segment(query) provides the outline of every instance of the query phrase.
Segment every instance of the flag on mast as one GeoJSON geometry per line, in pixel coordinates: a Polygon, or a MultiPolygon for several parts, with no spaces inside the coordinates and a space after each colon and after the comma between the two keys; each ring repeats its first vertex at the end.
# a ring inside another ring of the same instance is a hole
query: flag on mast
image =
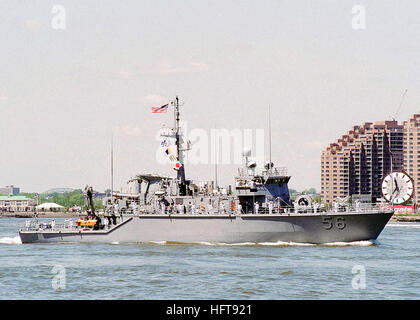
{"type": "Polygon", "coordinates": [[[166,139],[161,142],[161,146],[163,149],[165,153],[173,164],[174,164],[175,168],[173,169],[177,170],[182,166],[174,152],[173,152],[170,144],[166,139]]]}
{"type": "Polygon", "coordinates": [[[160,107],[152,107],[152,113],[166,113],[168,109],[168,105],[170,104],[166,104],[160,107]]]}

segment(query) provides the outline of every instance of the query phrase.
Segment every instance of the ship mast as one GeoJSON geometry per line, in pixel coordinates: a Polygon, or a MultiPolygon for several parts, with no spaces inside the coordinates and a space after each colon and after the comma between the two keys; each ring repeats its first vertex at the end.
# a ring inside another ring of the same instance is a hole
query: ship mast
{"type": "Polygon", "coordinates": [[[271,129],[271,109],[269,104],[268,117],[269,117],[268,121],[269,119],[269,173],[273,172],[272,171],[272,152],[271,129]]]}
{"type": "Polygon", "coordinates": [[[179,184],[180,188],[179,191],[181,196],[186,195],[185,171],[184,167],[183,154],[182,152],[185,150],[181,150],[180,127],[180,114],[179,107],[180,105],[178,96],[176,96],[175,100],[170,103],[174,105],[175,127],[175,135],[177,151],[177,157],[180,164],[181,164],[177,172],[177,179],[179,180],[179,184]]]}
{"type": "Polygon", "coordinates": [[[113,155],[113,134],[111,137],[111,202],[113,205],[114,201],[113,197],[114,181],[114,172],[113,155]]]}

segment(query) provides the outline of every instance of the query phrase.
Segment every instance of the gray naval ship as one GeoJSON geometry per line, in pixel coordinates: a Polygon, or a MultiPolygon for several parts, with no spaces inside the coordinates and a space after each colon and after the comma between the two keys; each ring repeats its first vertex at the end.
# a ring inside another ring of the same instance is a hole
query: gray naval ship
{"type": "Polygon", "coordinates": [[[177,96],[171,103],[174,109],[175,123],[173,128],[162,134],[164,151],[174,162],[177,173],[175,177],[152,174],[139,174],[129,180],[130,184],[134,186],[134,191],[127,193],[112,192],[102,213],[97,213],[93,205],[92,188],[87,186],[85,192],[87,203],[87,217],[76,221],[69,219],[63,223],[36,219],[29,220],[20,228],[19,233],[22,243],[49,242],[151,243],[207,243],[224,244],[245,243],[249,244],[289,242],[318,244],[340,242],[349,242],[376,239],[394,213],[393,209],[382,209],[379,204],[358,203],[351,205],[344,201],[335,203],[332,208],[323,206],[315,202],[307,195],[302,195],[292,202],[289,194],[288,183],[291,178],[284,167],[275,167],[271,161],[267,162],[263,168],[258,168],[250,156],[250,150],[243,150],[244,166],[238,169],[234,187],[220,188],[213,182],[187,180],[185,175],[184,154],[190,148],[180,126],[180,104],[177,96]],[[167,138],[174,138],[176,146],[174,153],[169,146],[167,138]]]}

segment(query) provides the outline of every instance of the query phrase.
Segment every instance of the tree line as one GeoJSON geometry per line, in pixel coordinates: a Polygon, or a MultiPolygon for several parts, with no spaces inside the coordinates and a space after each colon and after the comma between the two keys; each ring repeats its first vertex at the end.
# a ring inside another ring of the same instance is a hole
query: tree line
{"type": "MultiPolygon", "coordinates": [[[[39,194],[39,204],[50,202],[56,203],[67,208],[67,209],[76,206],[82,207],[82,208],[86,206],[86,198],[81,189],[77,189],[71,192],[59,193],[43,194],[39,194]]],[[[102,199],[94,199],[94,204],[95,208],[101,209],[103,208],[102,199]]],[[[19,195],[27,196],[29,198],[36,199],[36,193],[20,193],[19,195]]]]}

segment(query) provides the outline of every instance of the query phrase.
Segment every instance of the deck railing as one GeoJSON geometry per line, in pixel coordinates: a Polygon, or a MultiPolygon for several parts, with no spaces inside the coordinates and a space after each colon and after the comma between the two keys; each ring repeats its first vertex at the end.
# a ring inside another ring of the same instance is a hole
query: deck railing
{"type": "MultiPolygon", "coordinates": [[[[361,203],[354,205],[337,205],[333,208],[322,206],[298,206],[294,207],[276,206],[264,206],[260,205],[258,208],[254,207],[247,210],[243,208],[239,211],[237,207],[233,211],[231,207],[223,209],[213,208],[215,209],[203,208],[205,209],[196,208],[193,213],[189,207],[185,213],[178,211],[166,211],[165,214],[178,215],[190,214],[199,215],[209,215],[213,214],[220,215],[228,215],[241,214],[245,215],[268,214],[278,214],[282,215],[295,214],[326,214],[337,213],[341,214],[352,213],[383,213],[392,211],[393,207],[385,204],[367,203],[361,203]]],[[[45,221],[36,219],[28,220],[20,228],[21,231],[52,231],[57,230],[64,231],[93,230],[93,228],[77,226],[74,220],[70,219],[60,222],[45,221]]],[[[150,214],[162,214],[161,210],[150,214]]],[[[109,228],[113,226],[108,226],[109,228]]]]}
{"type": "Polygon", "coordinates": [[[243,168],[239,168],[238,171],[238,177],[242,178],[252,176],[261,176],[265,177],[276,176],[287,176],[288,172],[287,171],[287,167],[274,167],[270,169],[255,168],[253,169],[243,168]]]}
{"type": "Polygon", "coordinates": [[[27,220],[24,225],[23,224],[20,228],[21,231],[39,231],[43,230],[44,231],[65,230],[72,231],[76,230],[81,227],[77,226],[75,222],[71,223],[67,222],[67,221],[63,223],[53,223],[52,220],[48,221],[40,221],[37,219],[33,219],[31,220],[27,220]]]}

